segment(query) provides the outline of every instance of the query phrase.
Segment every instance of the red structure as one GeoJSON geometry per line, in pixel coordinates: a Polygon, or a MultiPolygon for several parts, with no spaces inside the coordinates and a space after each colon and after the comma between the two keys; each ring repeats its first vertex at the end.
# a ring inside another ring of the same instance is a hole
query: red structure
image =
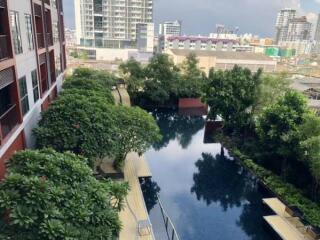
{"type": "Polygon", "coordinates": [[[200,116],[207,115],[208,111],[208,106],[201,102],[201,99],[197,98],[182,98],[180,99],[179,100],[179,105],[178,103],[179,109],[179,113],[184,115],[193,116],[200,116]]]}

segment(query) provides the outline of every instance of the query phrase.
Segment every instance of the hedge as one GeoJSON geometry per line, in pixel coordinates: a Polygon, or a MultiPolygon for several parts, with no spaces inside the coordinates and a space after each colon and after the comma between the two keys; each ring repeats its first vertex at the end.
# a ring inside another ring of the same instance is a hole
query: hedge
{"type": "Polygon", "coordinates": [[[303,193],[291,184],[285,182],[277,175],[257,164],[239,151],[238,149],[233,149],[232,152],[234,156],[240,160],[244,165],[258,176],[263,183],[282,199],[290,206],[297,207],[303,214],[303,218],[309,222],[312,225],[316,227],[320,227],[320,205],[303,196],[303,193]]]}

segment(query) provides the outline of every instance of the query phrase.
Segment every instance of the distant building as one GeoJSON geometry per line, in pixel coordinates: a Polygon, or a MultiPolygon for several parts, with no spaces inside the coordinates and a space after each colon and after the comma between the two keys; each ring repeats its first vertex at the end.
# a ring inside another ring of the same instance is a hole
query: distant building
{"type": "Polygon", "coordinates": [[[65,32],[66,44],[67,48],[75,48],[76,46],[77,41],[76,36],[76,31],[71,29],[65,28],[65,32]]]}
{"type": "Polygon", "coordinates": [[[319,113],[320,113],[320,79],[318,78],[314,78],[305,77],[301,78],[296,78],[294,79],[292,85],[291,83],[291,88],[302,93],[309,99],[308,102],[309,107],[315,110],[319,113]]]}
{"type": "Polygon", "coordinates": [[[164,36],[180,36],[182,33],[182,25],[181,21],[175,20],[177,21],[167,21],[163,23],[159,24],[159,35],[164,36]]]}
{"type": "MultiPolygon", "coordinates": [[[[146,36],[142,28],[144,27],[149,28],[153,22],[153,0],[137,0],[133,1],[113,0],[75,0],[76,31],[78,48],[88,52],[88,57],[99,60],[107,60],[111,61],[117,59],[127,60],[131,53],[135,53],[138,51],[137,40],[142,40],[146,36]],[[143,36],[137,36],[140,32],[143,36]],[[140,29],[137,28],[139,24],[140,29]]],[[[146,45],[144,49],[149,48],[146,45]]]]}
{"type": "Polygon", "coordinates": [[[311,40],[311,30],[312,24],[309,22],[308,22],[306,17],[305,16],[298,18],[294,18],[290,20],[289,19],[288,30],[286,38],[281,40],[282,41],[294,41],[292,42],[301,41],[307,41],[311,40]]]}
{"type": "Polygon", "coordinates": [[[171,49],[166,52],[173,60],[175,64],[182,64],[183,62],[189,54],[194,53],[197,57],[199,61],[198,67],[208,75],[210,69],[212,68],[224,70],[231,69],[236,65],[247,68],[254,72],[261,68],[266,72],[272,72],[276,70],[277,62],[273,60],[273,59],[262,54],[258,54],[246,52],[238,52],[228,51],[230,52],[222,51],[215,51],[191,50],[171,49]]]}
{"type": "Polygon", "coordinates": [[[159,29],[158,48],[158,52],[160,52],[164,51],[167,47],[168,42],[167,41],[168,38],[174,36],[181,36],[182,32],[182,22],[177,20],[175,21],[167,21],[163,23],[159,24],[159,29]]]}
{"type": "Polygon", "coordinates": [[[314,38],[313,53],[316,54],[320,54],[320,13],[318,16],[318,20],[317,22],[315,34],[314,38]]]}
{"type": "Polygon", "coordinates": [[[154,49],[154,24],[152,23],[140,23],[138,24],[137,25],[137,47],[140,52],[148,52],[153,53],[154,49]]]}
{"type": "Polygon", "coordinates": [[[276,22],[276,33],[275,42],[278,43],[280,42],[278,41],[286,41],[287,37],[288,29],[289,22],[296,17],[296,10],[287,8],[280,11],[278,14],[276,22]]]}
{"type": "Polygon", "coordinates": [[[233,39],[222,39],[212,38],[204,36],[173,36],[166,39],[165,51],[172,49],[196,50],[215,51],[229,51],[248,52],[252,52],[252,47],[248,45],[240,45],[238,41],[233,39]]]}

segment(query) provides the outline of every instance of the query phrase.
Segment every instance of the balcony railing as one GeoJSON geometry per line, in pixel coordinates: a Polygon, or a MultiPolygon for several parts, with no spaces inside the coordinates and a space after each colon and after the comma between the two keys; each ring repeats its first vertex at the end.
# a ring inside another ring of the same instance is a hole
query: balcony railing
{"type": "Polygon", "coordinates": [[[0,35],[0,61],[6,59],[10,58],[9,46],[8,41],[8,36],[6,35],[0,35]]]}
{"type": "Polygon", "coordinates": [[[0,128],[1,132],[0,139],[0,143],[19,123],[19,120],[18,109],[15,103],[14,105],[10,105],[12,106],[5,112],[0,116],[0,128]]]}
{"type": "Polygon", "coordinates": [[[40,33],[37,33],[37,37],[38,47],[40,49],[45,47],[44,40],[44,34],[40,33]]]}
{"type": "Polygon", "coordinates": [[[47,33],[47,38],[48,46],[52,46],[53,44],[53,37],[51,33],[47,33]]]}

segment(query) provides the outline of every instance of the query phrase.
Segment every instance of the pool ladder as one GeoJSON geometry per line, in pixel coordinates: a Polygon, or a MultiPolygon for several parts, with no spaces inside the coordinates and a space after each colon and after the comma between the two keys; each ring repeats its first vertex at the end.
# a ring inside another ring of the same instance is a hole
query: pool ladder
{"type": "Polygon", "coordinates": [[[158,201],[162,215],[164,222],[168,239],[169,240],[180,240],[180,239],[174,225],[169,216],[165,210],[161,201],[159,195],[157,195],[158,201]],[[171,226],[171,230],[170,228],[171,226]]]}

